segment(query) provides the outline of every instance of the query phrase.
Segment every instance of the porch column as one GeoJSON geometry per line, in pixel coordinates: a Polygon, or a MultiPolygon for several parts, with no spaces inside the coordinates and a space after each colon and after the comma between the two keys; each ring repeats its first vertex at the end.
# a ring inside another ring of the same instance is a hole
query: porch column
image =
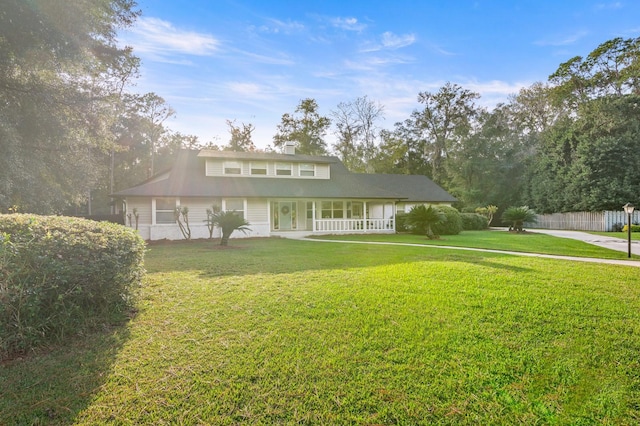
{"type": "Polygon", "coordinates": [[[363,203],[363,214],[364,220],[363,225],[363,232],[368,232],[369,225],[368,221],[369,219],[367,202],[365,200],[363,203]]]}
{"type": "Polygon", "coordinates": [[[315,233],[317,231],[316,218],[316,201],[313,201],[312,204],[312,231],[315,233]]]}

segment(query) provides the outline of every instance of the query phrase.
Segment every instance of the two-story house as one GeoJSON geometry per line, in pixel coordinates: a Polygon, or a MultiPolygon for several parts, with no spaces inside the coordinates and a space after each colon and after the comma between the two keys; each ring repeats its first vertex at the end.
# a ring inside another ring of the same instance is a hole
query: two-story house
{"type": "Polygon", "coordinates": [[[209,236],[206,224],[206,211],[215,205],[224,210],[236,211],[250,223],[251,231],[246,234],[234,233],[234,237],[253,236],[275,236],[347,233],[395,233],[395,217],[398,212],[409,211],[415,204],[449,205],[457,200],[428,178],[420,175],[364,174],[349,172],[338,157],[297,155],[292,147],[287,147],[287,153],[234,152],[206,150],[182,150],[171,170],[159,174],[137,186],[115,193],[115,197],[122,200],[127,212],[137,211],[139,232],[143,238],[150,240],[183,238],[173,215],[177,206],[189,207],[189,220],[193,238],[205,238],[209,236]]]}

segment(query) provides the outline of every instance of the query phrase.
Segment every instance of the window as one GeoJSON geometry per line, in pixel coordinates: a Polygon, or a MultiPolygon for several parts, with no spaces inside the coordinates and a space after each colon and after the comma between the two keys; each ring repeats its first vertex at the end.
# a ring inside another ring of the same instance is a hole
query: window
{"type": "Polygon", "coordinates": [[[277,163],[276,166],[276,175],[281,176],[291,176],[292,174],[292,165],[289,163],[277,163]]]}
{"type": "Polygon", "coordinates": [[[347,202],[347,218],[350,218],[359,219],[363,218],[363,203],[361,202],[347,202]]]}
{"type": "Polygon", "coordinates": [[[302,163],[300,164],[299,165],[299,176],[311,176],[311,177],[315,176],[315,165],[313,164],[308,164],[302,163]]]}
{"type": "Polygon", "coordinates": [[[244,218],[244,200],[242,199],[225,199],[224,201],[223,199],[224,205],[224,210],[227,211],[232,211],[239,215],[239,216],[244,218]]]}
{"type": "Polygon", "coordinates": [[[223,165],[223,170],[225,175],[240,175],[241,173],[241,163],[236,161],[225,161],[223,165]]]}
{"type": "Polygon", "coordinates": [[[174,224],[175,222],[176,198],[156,198],[156,224],[174,224]]]}
{"type": "Polygon", "coordinates": [[[321,217],[324,219],[331,218],[338,219],[342,219],[344,216],[344,212],[343,208],[344,206],[342,201],[322,201],[321,206],[321,217]]]}
{"type": "Polygon", "coordinates": [[[267,175],[267,164],[262,162],[254,163],[253,161],[250,166],[250,174],[253,175],[267,175]]]}

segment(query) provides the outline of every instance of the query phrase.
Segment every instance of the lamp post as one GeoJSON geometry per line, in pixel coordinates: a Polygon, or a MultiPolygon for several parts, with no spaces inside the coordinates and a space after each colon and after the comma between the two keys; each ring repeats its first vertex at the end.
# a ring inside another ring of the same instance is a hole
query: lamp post
{"type": "Polygon", "coordinates": [[[628,203],[623,206],[624,211],[627,215],[627,223],[628,245],[628,258],[631,258],[631,216],[634,210],[634,206],[629,203],[628,203]]]}

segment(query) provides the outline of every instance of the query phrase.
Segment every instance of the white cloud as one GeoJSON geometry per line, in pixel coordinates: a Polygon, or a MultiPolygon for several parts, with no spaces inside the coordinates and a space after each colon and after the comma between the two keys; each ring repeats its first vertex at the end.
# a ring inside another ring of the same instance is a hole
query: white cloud
{"type": "Polygon", "coordinates": [[[587,31],[582,30],[572,34],[564,36],[558,36],[554,38],[545,39],[534,42],[534,44],[542,46],[562,46],[574,44],[587,35],[589,35],[587,31]]]}
{"type": "Polygon", "coordinates": [[[360,32],[367,28],[367,25],[358,21],[357,18],[349,17],[347,18],[338,17],[330,19],[331,24],[336,27],[342,29],[350,31],[355,31],[360,32]]]}
{"type": "Polygon", "coordinates": [[[595,9],[598,10],[603,10],[607,9],[614,10],[622,8],[623,6],[621,2],[612,2],[610,3],[600,3],[595,5],[595,9]]]}
{"type": "Polygon", "coordinates": [[[298,22],[294,21],[284,21],[270,18],[266,19],[267,23],[258,27],[251,27],[252,29],[256,29],[261,32],[274,34],[278,34],[282,33],[287,35],[300,32],[306,29],[304,25],[298,22]]]}
{"type": "Polygon", "coordinates": [[[409,34],[398,36],[391,32],[386,32],[382,34],[382,44],[385,48],[390,49],[396,49],[408,46],[414,43],[416,39],[415,34],[409,34]]]}
{"type": "MultiPolygon", "coordinates": [[[[157,18],[147,17],[141,17],[135,26],[122,37],[124,42],[133,46],[135,53],[145,53],[150,55],[153,59],[167,61],[169,56],[176,55],[208,56],[218,50],[220,42],[210,34],[193,32],[176,28],[172,23],[157,18]]],[[[169,62],[184,63],[183,61],[173,59],[169,62]]]]}
{"type": "Polygon", "coordinates": [[[397,35],[388,31],[382,34],[380,41],[381,42],[369,43],[359,50],[363,53],[374,52],[382,50],[394,50],[411,45],[417,40],[414,34],[397,35]]]}

